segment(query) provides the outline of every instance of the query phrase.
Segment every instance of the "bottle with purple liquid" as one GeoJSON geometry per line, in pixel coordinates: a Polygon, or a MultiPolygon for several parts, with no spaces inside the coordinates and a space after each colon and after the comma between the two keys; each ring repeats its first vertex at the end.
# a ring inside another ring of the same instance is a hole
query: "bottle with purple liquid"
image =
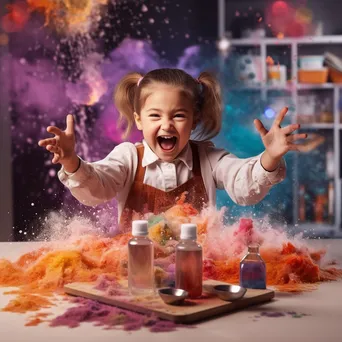
{"type": "Polygon", "coordinates": [[[248,246],[248,252],[243,258],[240,263],[240,286],[245,288],[258,289],[266,289],[266,267],[265,263],[261,257],[259,253],[259,245],[248,246]]]}

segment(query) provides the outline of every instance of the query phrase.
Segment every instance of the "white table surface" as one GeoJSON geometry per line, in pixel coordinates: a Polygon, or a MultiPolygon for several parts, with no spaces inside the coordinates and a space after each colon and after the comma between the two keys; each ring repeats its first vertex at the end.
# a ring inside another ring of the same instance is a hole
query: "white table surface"
{"type": "MultiPolygon", "coordinates": [[[[342,342],[342,281],[321,284],[318,290],[310,293],[304,293],[299,295],[283,294],[277,294],[273,301],[258,307],[254,307],[196,324],[192,329],[181,328],[175,332],[157,333],[151,333],[145,328],[138,331],[128,332],[121,330],[104,330],[99,327],[95,327],[90,323],[82,323],[80,327],[72,329],[64,327],[51,328],[46,323],[33,327],[25,327],[27,315],[14,313],[0,312],[0,342],[20,341],[37,342],[42,341],[46,342],[79,341],[85,342],[104,341],[112,342],[117,341],[156,341],[160,342],[167,341],[173,341],[214,342],[218,341],[255,342],[290,342],[342,342]],[[253,317],[264,311],[288,312],[292,311],[310,315],[299,318],[294,318],[288,315],[281,317],[262,317],[253,322],[253,317]]],[[[39,243],[0,243],[0,258],[4,257],[13,261],[24,253],[37,248],[39,243]]],[[[309,243],[319,246],[326,246],[330,254],[342,262],[342,240],[316,240],[309,243]]],[[[4,307],[12,297],[8,295],[3,295],[4,288],[0,288],[0,308],[4,307]]],[[[65,313],[65,307],[57,307],[50,310],[57,314],[65,313]]]]}

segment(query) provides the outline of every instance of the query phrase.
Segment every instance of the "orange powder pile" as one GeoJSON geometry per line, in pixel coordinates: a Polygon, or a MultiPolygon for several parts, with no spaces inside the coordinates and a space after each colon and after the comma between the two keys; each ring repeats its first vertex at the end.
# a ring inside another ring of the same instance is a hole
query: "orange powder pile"
{"type": "MultiPolygon", "coordinates": [[[[311,255],[302,252],[296,248],[290,243],[283,245],[283,249],[261,249],[260,253],[266,264],[267,276],[267,285],[275,287],[278,291],[289,292],[297,292],[308,291],[316,289],[320,282],[336,280],[342,277],[342,270],[335,267],[320,268],[311,255]],[[294,250],[288,251],[289,244],[294,250]]],[[[239,283],[239,268],[240,258],[233,257],[226,261],[220,260],[206,260],[204,263],[204,273],[207,278],[215,279],[230,283],[239,283]]]]}
{"type": "Polygon", "coordinates": [[[24,325],[27,326],[36,326],[40,324],[45,321],[46,317],[50,316],[49,315],[48,313],[39,313],[30,318],[30,320],[24,325]]]}
{"type": "Polygon", "coordinates": [[[43,308],[48,308],[52,306],[53,304],[47,299],[41,296],[36,295],[24,294],[20,294],[14,299],[10,301],[8,305],[4,308],[2,310],[4,311],[20,313],[24,313],[30,311],[37,311],[43,308]]]}
{"type": "MultiPolygon", "coordinates": [[[[198,213],[189,205],[181,201],[159,217],[156,223],[150,227],[150,237],[154,240],[155,248],[156,278],[161,285],[174,271],[174,250],[179,234],[179,224],[185,222],[198,223],[199,231],[198,241],[202,244],[204,252],[204,277],[232,283],[239,283],[239,263],[246,251],[248,244],[259,243],[261,255],[266,263],[268,286],[276,286],[278,290],[295,292],[311,290],[322,281],[336,280],[342,276],[342,270],[327,263],[323,266],[325,252],[310,249],[302,239],[289,240],[284,234],[274,229],[259,229],[251,219],[242,219],[235,226],[225,227],[222,222],[222,213],[211,209],[198,213]]],[[[63,293],[63,285],[72,282],[93,282],[105,274],[119,279],[127,277],[127,243],[131,236],[127,233],[118,235],[111,238],[89,234],[77,237],[72,237],[64,241],[47,243],[44,247],[23,255],[15,263],[0,258],[0,286],[13,286],[18,288],[17,295],[3,310],[19,313],[39,310],[53,306],[52,293],[63,293]]],[[[38,314],[26,324],[35,325],[44,321],[45,317],[38,314]]],[[[151,223],[156,217],[149,217],[151,223]]]]}

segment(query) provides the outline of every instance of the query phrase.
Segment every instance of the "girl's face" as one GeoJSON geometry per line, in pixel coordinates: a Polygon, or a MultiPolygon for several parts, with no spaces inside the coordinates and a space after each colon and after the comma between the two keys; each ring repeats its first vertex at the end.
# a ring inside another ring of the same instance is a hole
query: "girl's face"
{"type": "Polygon", "coordinates": [[[150,93],[147,97],[141,109],[140,115],[134,113],[137,128],[142,131],[144,138],[152,150],[161,160],[169,162],[173,161],[181,152],[189,141],[191,131],[195,128],[194,117],[193,103],[183,94],[179,88],[161,83],[152,84],[148,89],[150,93]]]}

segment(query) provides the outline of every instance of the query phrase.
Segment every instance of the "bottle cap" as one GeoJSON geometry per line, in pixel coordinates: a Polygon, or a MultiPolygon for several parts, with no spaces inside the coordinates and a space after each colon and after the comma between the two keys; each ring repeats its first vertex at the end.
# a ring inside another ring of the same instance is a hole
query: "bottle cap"
{"type": "Polygon", "coordinates": [[[135,236],[147,236],[148,234],[148,221],[144,220],[134,220],[136,221],[132,221],[132,235],[135,236]]]}
{"type": "Polygon", "coordinates": [[[196,240],[197,238],[197,225],[191,223],[181,224],[181,233],[180,237],[181,239],[190,240],[196,240]]]}

